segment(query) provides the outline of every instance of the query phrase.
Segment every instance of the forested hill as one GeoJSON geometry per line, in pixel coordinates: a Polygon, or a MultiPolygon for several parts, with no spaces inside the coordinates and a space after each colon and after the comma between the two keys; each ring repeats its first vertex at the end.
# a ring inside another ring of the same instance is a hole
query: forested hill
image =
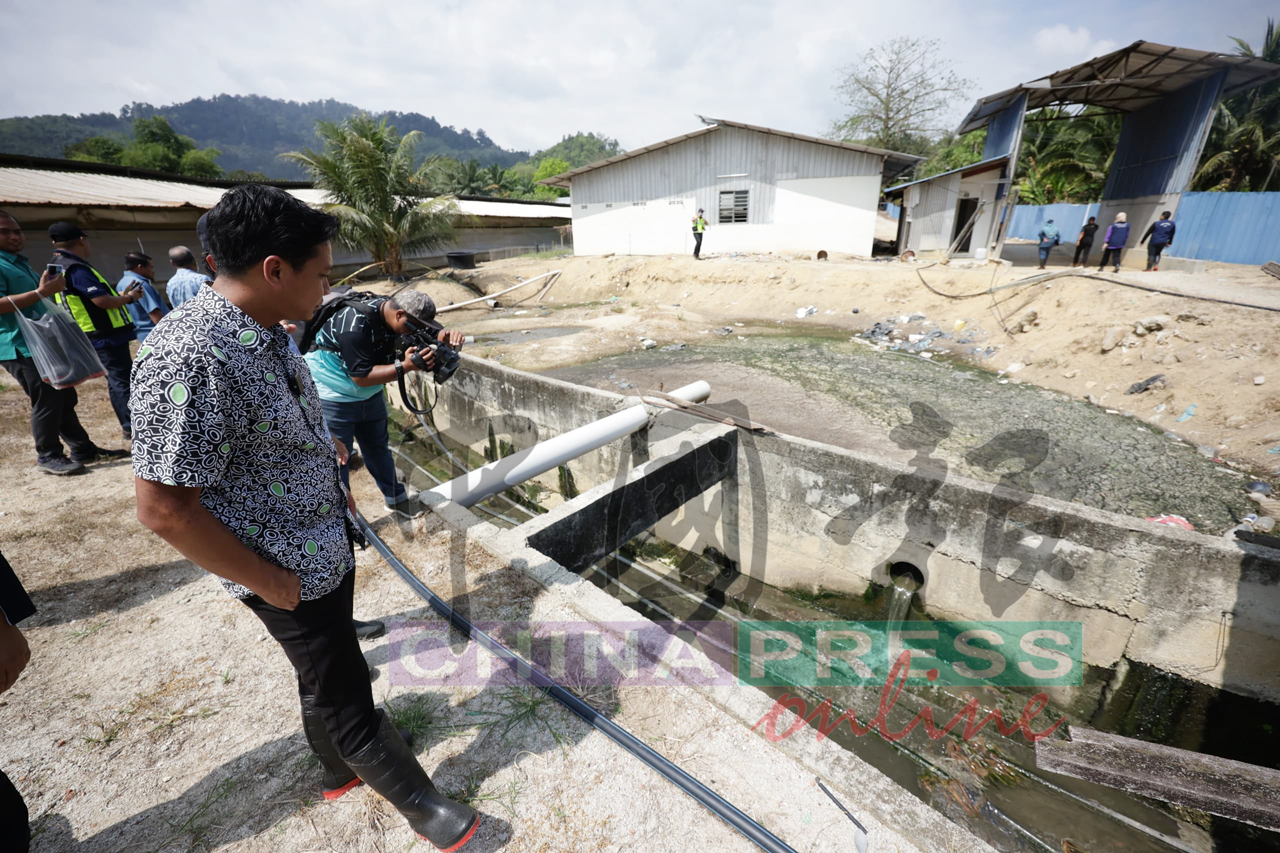
{"type": "MultiPolygon", "coordinates": [[[[222,151],[217,163],[226,171],[260,172],[275,178],[304,178],[299,166],[279,159],[279,153],[317,145],[316,120],[338,121],[361,111],[357,106],[333,100],[302,103],[257,96],[220,95],[163,107],[138,102],[123,108],[119,114],[52,115],[0,119],[0,152],[63,158],[66,146],[94,136],[116,137],[123,143],[132,138],[132,120],[162,114],[178,133],[192,138],[199,148],[213,147],[222,151]]],[[[482,165],[499,164],[505,168],[528,158],[528,151],[509,151],[499,146],[482,131],[456,130],[420,113],[387,112],[374,117],[385,117],[401,134],[418,129],[425,136],[418,149],[420,155],[440,154],[464,161],[475,159],[482,165]]]]}

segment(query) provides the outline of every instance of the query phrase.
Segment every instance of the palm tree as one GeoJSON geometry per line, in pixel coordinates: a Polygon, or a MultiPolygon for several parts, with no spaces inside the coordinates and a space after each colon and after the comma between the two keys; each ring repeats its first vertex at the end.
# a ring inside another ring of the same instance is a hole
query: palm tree
{"type": "Polygon", "coordinates": [[[339,240],[347,246],[366,249],[389,277],[403,274],[406,252],[436,249],[454,240],[454,220],[459,211],[453,198],[446,196],[432,198],[438,162],[429,158],[420,168],[414,169],[414,152],[423,134],[416,130],[402,137],[383,120],[376,123],[366,115],[357,115],[338,123],[319,121],[316,129],[323,143],[323,152],[306,149],[281,155],[306,169],[317,188],[326,191],[328,200],[322,207],[340,220],[339,240]]]}
{"type": "MultiPolygon", "coordinates": [[[[1225,100],[1220,106],[1211,129],[1202,164],[1195,177],[1193,186],[1197,189],[1219,191],[1265,191],[1275,181],[1280,182],[1280,82],[1275,81],[1225,100]]],[[[1235,37],[1237,55],[1261,59],[1280,64],[1280,33],[1273,18],[1268,20],[1261,50],[1256,51],[1243,39],[1235,37]]]]}
{"type": "Polygon", "coordinates": [[[456,195],[463,196],[483,196],[486,183],[484,172],[477,160],[472,159],[464,163],[459,163],[452,177],[451,191],[456,195]]]}
{"type": "Polygon", "coordinates": [[[510,197],[514,184],[513,177],[509,171],[503,169],[500,164],[495,163],[481,172],[485,183],[484,190],[486,194],[504,197],[510,197]]]}

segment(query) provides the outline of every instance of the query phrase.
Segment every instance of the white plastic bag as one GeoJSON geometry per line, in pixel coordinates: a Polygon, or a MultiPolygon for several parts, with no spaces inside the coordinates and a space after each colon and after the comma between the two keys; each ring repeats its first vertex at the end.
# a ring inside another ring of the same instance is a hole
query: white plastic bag
{"type": "Polygon", "coordinates": [[[55,388],[68,388],[105,375],[105,371],[90,340],[80,328],[68,311],[43,297],[40,302],[44,310],[43,316],[33,320],[19,310],[14,311],[20,330],[41,378],[55,388]]]}

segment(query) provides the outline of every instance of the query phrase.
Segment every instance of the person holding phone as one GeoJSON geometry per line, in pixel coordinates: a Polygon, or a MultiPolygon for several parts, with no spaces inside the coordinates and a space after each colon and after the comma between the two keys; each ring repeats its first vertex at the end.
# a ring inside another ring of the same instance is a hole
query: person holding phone
{"type": "Polygon", "coordinates": [[[67,308],[91,341],[107,374],[109,396],[126,442],[132,438],[132,426],[129,408],[130,376],[133,364],[129,344],[136,338],[136,329],[126,306],[141,300],[143,292],[137,288],[121,294],[89,262],[91,250],[88,236],[72,222],[58,222],[49,227],[49,236],[55,247],[54,262],[65,266],[65,290],[57,294],[54,300],[67,308]]]}
{"type": "Polygon", "coordinates": [[[133,320],[139,345],[143,343],[150,332],[168,311],[152,283],[155,273],[154,267],[151,257],[141,252],[131,252],[125,255],[124,263],[126,271],[117,284],[117,290],[124,295],[138,288],[142,294],[139,300],[126,306],[133,320]]]}
{"type": "Polygon", "coordinates": [[[75,388],[57,389],[42,380],[15,317],[15,312],[20,311],[31,320],[43,316],[42,298],[51,298],[65,288],[62,266],[50,263],[38,277],[22,252],[25,248],[25,235],[17,220],[0,210],[0,363],[24,390],[31,402],[30,422],[37,453],[37,467],[41,472],[53,475],[66,475],[84,472],[86,464],[105,459],[128,457],[128,451],[102,449],[94,443],[79,421],[75,410],[78,400],[75,388]],[[70,448],[70,459],[66,454],[63,442],[70,448]]]}

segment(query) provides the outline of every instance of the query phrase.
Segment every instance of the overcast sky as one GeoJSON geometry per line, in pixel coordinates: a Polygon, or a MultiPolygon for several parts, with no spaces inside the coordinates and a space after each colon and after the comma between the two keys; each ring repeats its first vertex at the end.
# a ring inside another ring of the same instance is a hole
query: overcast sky
{"type": "Polygon", "coordinates": [[[0,94],[0,116],[111,111],[136,100],[162,105],[215,94],[255,94],[304,101],[331,97],[371,110],[418,111],[457,128],[483,129],[503,147],[536,150],[578,130],[604,132],[631,149],[698,128],[695,112],[818,136],[842,111],[832,87],[840,69],[879,42],[902,35],[939,39],[939,51],[976,84],[953,117],[961,117],[973,99],[1139,40],[1230,52],[1234,34],[1258,46],[1276,0],[1180,0],[1052,3],[910,0],[760,0],[663,2],[460,0],[454,2],[329,0],[111,1],[70,0],[69,4],[11,3],[4,14],[9,34],[0,61],[9,83],[0,94]]]}

